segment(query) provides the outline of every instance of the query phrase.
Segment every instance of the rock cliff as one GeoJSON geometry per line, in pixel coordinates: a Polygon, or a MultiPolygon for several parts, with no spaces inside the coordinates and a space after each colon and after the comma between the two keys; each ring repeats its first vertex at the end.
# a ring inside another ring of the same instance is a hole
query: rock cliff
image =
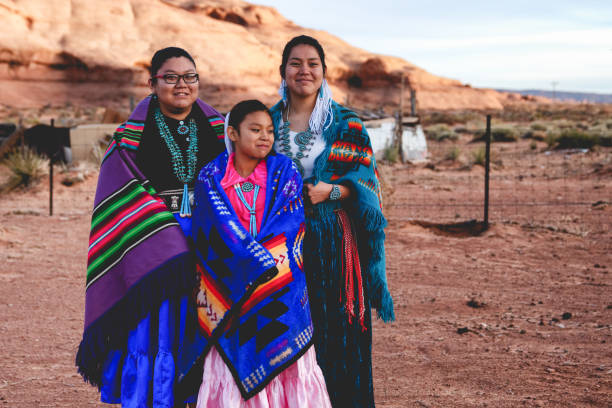
{"type": "Polygon", "coordinates": [[[26,107],[66,103],[92,105],[126,106],[130,95],[137,99],[147,94],[147,68],[154,51],[165,46],[175,45],[185,48],[194,56],[201,79],[201,97],[220,109],[226,109],[239,100],[254,96],[272,104],[277,98],[276,91],[280,78],[278,70],[282,48],[291,37],[304,33],[316,37],[324,46],[327,58],[328,78],[337,100],[357,107],[395,109],[399,100],[400,79],[403,72],[407,82],[416,92],[419,109],[500,109],[509,98],[508,94],[469,87],[455,80],[435,76],[400,58],[374,54],[355,47],[326,32],[303,28],[282,16],[274,8],[256,5],[236,0],[0,0],[0,103],[16,107],[26,107]]]}

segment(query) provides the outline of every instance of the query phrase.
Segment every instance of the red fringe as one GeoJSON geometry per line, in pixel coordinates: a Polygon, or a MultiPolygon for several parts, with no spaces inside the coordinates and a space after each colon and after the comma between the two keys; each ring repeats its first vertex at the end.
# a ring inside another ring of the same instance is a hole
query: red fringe
{"type": "Polygon", "coordinates": [[[347,312],[349,321],[352,325],[352,318],[356,316],[354,307],[355,295],[355,277],[356,277],[359,314],[359,322],[363,332],[367,329],[364,323],[365,313],[364,291],[363,286],[361,268],[357,246],[353,234],[350,221],[347,214],[344,210],[336,211],[338,220],[343,232],[343,243],[342,272],[345,282],[344,289],[346,294],[345,301],[346,303],[345,308],[347,312]]]}

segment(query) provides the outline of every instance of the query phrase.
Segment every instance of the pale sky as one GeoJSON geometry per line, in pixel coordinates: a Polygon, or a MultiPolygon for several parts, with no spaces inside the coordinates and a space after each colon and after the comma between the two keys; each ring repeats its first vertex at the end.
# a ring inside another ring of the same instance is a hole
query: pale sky
{"type": "Polygon", "coordinates": [[[568,0],[460,1],[435,0],[429,1],[375,0],[311,0],[304,2],[285,0],[251,0],[255,3],[274,6],[284,16],[302,26],[326,31],[341,38],[352,45],[377,53],[398,56],[434,74],[459,80],[476,87],[551,90],[555,81],[557,90],[605,93],[612,93],[612,0],[568,0]]]}

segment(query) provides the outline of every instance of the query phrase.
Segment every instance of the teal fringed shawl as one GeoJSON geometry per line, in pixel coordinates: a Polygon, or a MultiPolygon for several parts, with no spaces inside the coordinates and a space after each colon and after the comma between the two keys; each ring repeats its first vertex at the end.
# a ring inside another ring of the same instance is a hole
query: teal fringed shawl
{"type": "MultiPolygon", "coordinates": [[[[331,123],[322,133],[327,146],[322,154],[316,159],[313,177],[307,181],[316,184],[319,180],[328,183],[347,185],[351,190],[351,198],[341,203],[349,214],[355,228],[361,263],[364,269],[365,289],[373,307],[377,309],[377,316],[386,322],[395,320],[393,301],[388,289],[385,270],[384,231],[387,223],[382,211],[382,197],[375,159],[372,150],[369,136],[362,122],[355,113],[333,101],[332,106],[333,117],[331,123]]],[[[313,207],[313,228],[319,228],[323,231],[333,228],[337,221],[332,211],[341,207],[338,201],[326,201],[313,207]]],[[[282,101],[271,108],[273,123],[277,124],[281,121],[282,101]]],[[[329,259],[333,263],[338,263],[337,270],[341,267],[339,259],[329,259]]],[[[318,245],[327,245],[325,241],[318,245]]]]}

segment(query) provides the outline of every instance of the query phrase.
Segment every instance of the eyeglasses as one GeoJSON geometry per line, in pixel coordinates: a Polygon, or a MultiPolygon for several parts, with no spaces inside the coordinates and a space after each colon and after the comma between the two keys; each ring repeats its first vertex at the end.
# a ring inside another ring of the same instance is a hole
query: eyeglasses
{"type": "Polygon", "coordinates": [[[186,84],[192,84],[198,82],[200,76],[196,73],[189,73],[181,75],[175,74],[156,75],[151,78],[158,78],[163,79],[166,84],[175,84],[179,82],[181,78],[183,79],[186,84]]]}

